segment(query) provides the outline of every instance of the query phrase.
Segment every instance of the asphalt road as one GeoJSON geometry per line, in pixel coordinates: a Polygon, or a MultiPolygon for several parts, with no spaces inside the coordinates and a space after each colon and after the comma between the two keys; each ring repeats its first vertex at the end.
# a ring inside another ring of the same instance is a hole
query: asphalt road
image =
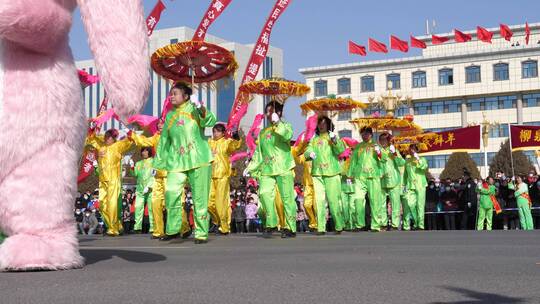
{"type": "Polygon", "coordinates": [[[380,233],[345,233],[339,236],[330,235],[324,236],[300,235],[295,239],[263,239],[253,234],[211,238],[208,244],[194,245],[192,240],[177,240],[167,243],[150,240],[147,236],[140,235],[115,238],[80,237],[81,254],[88,260],[85,269],[53,272],[19,273],[0,273],[0,303],[248,303],[513,303],[540,303],[540,231],[495,231],[489,232],[461,231],[407,232],[396,231],[380,233]]]}

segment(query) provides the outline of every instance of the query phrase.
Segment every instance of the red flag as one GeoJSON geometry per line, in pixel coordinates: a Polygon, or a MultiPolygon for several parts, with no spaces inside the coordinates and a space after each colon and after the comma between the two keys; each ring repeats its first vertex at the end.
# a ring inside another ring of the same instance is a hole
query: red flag
{"type": "Polygon", "coordinates": [[[477,35],[478,39],[484,42],[491,43],[493,42],[491,40],[493,36],[493,33],[482,27],[478,26],[477,27],[477,35]]]}
{"type": "Polygon", "coordinates": [[[425,43],[422,41],[416,38],[411,35],[410,37],[411,43],[411,47],[420,48],[425,49],[427,47],[425,43]]]}
{"type": "Polygon", "coordinates": [[[150,36],[155,28],[160,19],[161,14],[164,9],[166,8],[162,1],[158,0],[155,6],[146,20],[147,30],[148,36],[150,36]]]}
{"type": "Polygon", "coordinates": [[[386,53],[388,52],[387,48],[385,44],[371,38],[369,38],[368,41],[369,46],[369,50],[373,52],[379,52],[386,53]]]}
{"type": "Polygon", "coordinates": [[[408,42],[400,39],[393,35],[391,35],[390,38],[391,38],[390,41],[391,49],[400,50],[398,51],[404,52],[408,52],[409,49],[408,42]]]}
{"type": "Polygon", "coordinates": [[[530,29],[528,23],[529,22],[526,22],[525,31],[525,35],[526,33],[525,37],[526,45],[530,44],[529,43],[530,33],[530,29]]]}
{"type": "Polygon", "coordinates": [[[450,40],[449,39],[448,37],[444,37],[433,35],[432,36],[432,44],[441,44],[446,42],[450,40]]]}
{"type": "Polygon", "coordinates": [[[455,39],[456,42],[466,42],[471,40],[472,38],[473,37],[469,34],[466,34],[456,29],[454,29],[455,39]]]}
{"type": "MultiPolygon", "coordinates": [[[[254,47],[244,73],[241,83],[242,84],[252,81],[256,78],[258,72],[263,63],[270,45],[269,44],[271,32],[279,18],[291,2],[290,0],[277,0],[266,22],[254,47]]],[[[238,126],[242,118],[246,113],[248,109],[249,99],[249,95],[240,93],[236,95],[228,120],[227,129],[230,131],[238,126]]]]}
{"type": "Polygon", "coordinates": [[[504,24],[500,24],[500,35],[506,39],[504,40],[510,41],[512,36],[513,36],[513,33],[508,26],[504,24]]]}
{"type": "Polygon", "coordinates": [[[204,16],[195,32],[194,36],[193,36],[192,40],[197,41],[203,41],[207,32],[207,31],[210,26],[221,14],[230,3],[233,0],[213,0],[209,6],[204,16]]]}
{"type": "Polygon", "coordinates": [[[362,56],[366,56],[367,55],[366,51],[365,46],[362,46],[358,45],[351,41],[349,41],[348,48],[349,53],[352,54],[357,54],[362,56]]]}
{"type": "Polygon", "coordinates": [[[93,150],[89,150],[84,152],[83,157],[81,164],[77,181],[78,184],[82,183],[88,177],[94,172],[94,161],[96,161],[96,152],[93,150]]]}

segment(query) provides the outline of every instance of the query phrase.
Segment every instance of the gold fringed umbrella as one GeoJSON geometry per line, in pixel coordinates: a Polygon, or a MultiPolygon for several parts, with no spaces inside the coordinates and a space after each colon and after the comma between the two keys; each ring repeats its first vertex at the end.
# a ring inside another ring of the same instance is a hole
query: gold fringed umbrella
{"type": "Polygon", "coordinates": [[[300,97],[306,95],[310,90],[309,86],[301,83],[280,78],[270,78],[257,81],[253,81],[242,84],[239,88],[239,91],[244,94],[249,95],[251,100],[251,95],[255,94],[267,96],[271,96],[271,100],[283,104],[289,97],[294,96],[300,97]]]}
{"type": "Polygon", "coordinates": [[[367,104],[354,100],[350,98],[334,97],[324,97],[326,98],[315,99],[307,101],[300,105],[303,113],[305,116],[309,111],[318,112],[331,112],[350,111],[354,111],[358,109],[365,109],[367,106],[367,104]]]}
{"type": "Polygon", "coordinates": [[[202,41],[197,41],[191,40],[168,45],[158,49],[152,54],[151,61],[152,67],[156,73],[168,79],[175,81],[181,81],[195,83],[208,83],[228,76],[234,73],[238,69],[238,64],[235,59],[233,53],[220,46],[202,41]]]}
{"type": "Polygon", "coordinates": [[[422,128],[418,125],[413,122],[411,117],[408,116],[404,118],[397,118],[389,116],[384,117],[367,117],[359,118],[349,121],[353,124],[358,128],[369,127],[377,131],[390,131],[402,133],[410,135],[414,134],[418,134],[422,132],[422,128]]]}

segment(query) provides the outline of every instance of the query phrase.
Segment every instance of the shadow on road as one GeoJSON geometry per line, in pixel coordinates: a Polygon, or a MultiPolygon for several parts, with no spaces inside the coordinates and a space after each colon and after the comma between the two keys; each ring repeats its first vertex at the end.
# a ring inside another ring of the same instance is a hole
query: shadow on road
{"type": "Polygon", "coordinates": [[[458,293],[465,297],[469,298],[468,300],[456,301],[433,302],[430,304],[464,304],[468,303],[481,304],[504,303],[525,303],[527,299],[523,298],[518,298],[501,295],[490,293],[481,292],[463,288],[455,287],[443,286],[442,288],[458,293]]]}
{"type": "Polygon", "coordinates": [[[91,265],[103,261],[111,259],[115,256],[129,262],[142,263],[157,262],[166,260],[166,257],[164,255],[152,253],[138,251],[120,250],[89,250],[81,249],[80,252],[82,256],[86,259],[86,264],[91,265]]]}

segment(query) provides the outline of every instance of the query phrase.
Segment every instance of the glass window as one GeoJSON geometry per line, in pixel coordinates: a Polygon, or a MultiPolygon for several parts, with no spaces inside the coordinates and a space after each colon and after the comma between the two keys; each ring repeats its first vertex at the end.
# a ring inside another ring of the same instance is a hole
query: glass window
{"type": "Polygon", "coordinates": [[[480,66],[470,66],[465,68],[466,76],[466,83],[476,83],[481,82],[481,71],[480,66]]]}
{"type": "Polygon", "coordinates": [[[451,100],[449,101],[445,101],[444,104],[444,113],[454,113],[461,112],[461,105],[462,101],[460,100],[451,100]]]}
{"type": "Polygon", "coordinates": [[[327,96],[327,81],[323,80],[317,80],[319,81],[315,81],[315,95],[316,97],[327,96]]]}
{"type": "Polygon", "coordinates": [[[342,111],[340,112],[339,112],[338,116],[338,120],[341,121],[350,120],[351,118],[351,112],[349,111],[342,111]]]}
{"type": "Polygon", "coordinates": [[[174,44],[178,43],[178,39],[174,38],[176,39],[171,39],[170,42],[170,44],[174,44]]]}
{"type": "Polygon", "coordinates": [[[523,95],[523,107],[533,107],[540,106],[540,94],[526,94],[528,95],[523,95]]]}
{"type": "Polygon", "coordinates": [[[373,92],[374,90],[374,77],[372,76],[365,76],[361,78],[361,92],[373,92]]]}
{"type": "Polygon", "coordinates": [[[414,104],[414,114],[417,115],[422,115],[431,114],[431,103],[429,102],[420,102],[414,104]]]}
{"type": "Polygon", "coordinates": [[[454,83],[453,80],[453,70],[451,69],[443,69],[439,70],[439,85],[451,85],[454,83]]]}
{"type": "Polygon", "coordinates": [[[502,105],[502,106],[503,107],[499,106],[499,108],[507,109],[516,108],[517,106],[517,96],[498,96],[499,101],[499,105],[503,104],[502,105]]]}
{"type": "Polygon", "coordinates": [[[467,100],[467,110],[470,111],[480,111],[484,110],[484,99],[482,98],[476,98],[478,99],[473,99],[467,100]]]}
{"type": "Polygon", "coordinates": [[[499,101],[497,97],[488,97],[486,98],[485,99],[485,110],[495,110],[499,109],[499,101]]]}
{"type": "Polygon", "coordinates": [[[494,75],[493,77],[494,81],[498,81],[507,80],[509,79],[509,65],[506,63],[498,63],[493,66],[494,75]]]}
{"type": "Polygon", "coordinates": [[[351,92],[351,83],[350,78],[341,78],[343,79],[338,79],[338,94],[350,94],[351,92]]]}
{"type": "Polygon", "coordinates": [[[408,106],[402,104],[397,110],[397,116],[404,116],[410,114],[410,110],[408,106]]]}
{"type": "Polygon", "coordinates": [[[434,155],[430,156],[425,156],[429,168],[444,168],[446,165],[449,155],[434,155]]]}
{"type": "Polygon", "coordinates": [[[338,133],[338,134],[340,138],[349,137],[349,138],[352,137],[352,130],[348,130],[344,129],[346,130],[340,130],[338,133]]]}
{"type": "Polygon", "coordinates": [[[388,74],[387,77],[387,86],[390,85],[390,89],[400,89],[400,74],[388,74]]]}
{"type": "Polygon", "coordinates": [[[442,101],[435,101],[437,102],[432,102],[431,107],[431,114],[439,114],[444,113],[444,102],[442,101]]]}
{"type": "Polygon", "coordinates": [[[531,60],[523,62],[522,63],[522,78],[533,78],[538,76],[537,67],[537,61],[531,60]]]}
{"type": "Polygon", "coordinates": [[[426,87],[427,83],[426,78],[426,72],[422,71],[412,72],[412,87],[415,88],[419,88],[426,87]]]}

